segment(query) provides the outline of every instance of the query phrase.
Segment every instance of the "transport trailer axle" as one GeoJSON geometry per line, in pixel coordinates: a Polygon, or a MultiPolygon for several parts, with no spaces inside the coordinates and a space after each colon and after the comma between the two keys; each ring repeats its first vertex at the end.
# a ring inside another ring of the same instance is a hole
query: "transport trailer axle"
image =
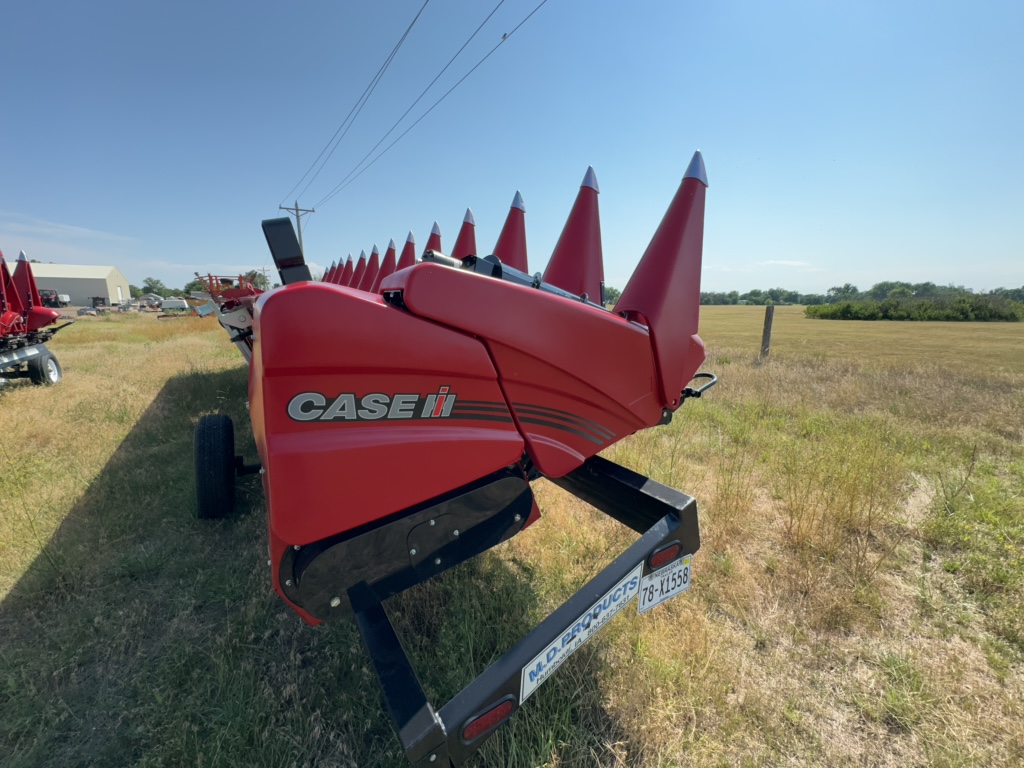
{"type": "Polygon", "coordinates": [[[594,456],[577,469],[554,482],[642,535],[637,541],[438,711],[429,703],[379,597],[363,582],[347,590],[357,625],[383,691],[386,707],[410,764],[418,768],[461,767],[523,703],[578,648],[635,599],[641,613],[688,588],[690,581],[690,558],[700,546],[696,500],[691,497],[602,458],[594,456]]]}
{"type": "Polygon", "coordinates": [[[55,355],[43,343],[34,343],[25,346],[10,348],[0,347],[0,382],[9,379],[28,378],[35,384],[50,385],[59,383],[62,379],[62,369],[55,355]]]}

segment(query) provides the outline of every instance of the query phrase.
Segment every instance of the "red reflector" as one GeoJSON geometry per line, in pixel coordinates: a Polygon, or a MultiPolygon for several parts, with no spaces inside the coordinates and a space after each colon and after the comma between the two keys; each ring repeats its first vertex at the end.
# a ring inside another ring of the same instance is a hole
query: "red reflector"
{"type": "Polygon", "coordinates": [[[681,545],[677,543],[673,543],[659,550],[652,554],[649,560],[650,567],[654,570],[658,569],[676,559],[681,554],[681,545]]]}
{"type": "Polygon", "coordinates": [[[496,727],[513,714],[515,707],[515,700],[511,698],[506,698],[487,711],[468,721],[462,732],[462,739],[466,742],[471,742],[496,727]]]}

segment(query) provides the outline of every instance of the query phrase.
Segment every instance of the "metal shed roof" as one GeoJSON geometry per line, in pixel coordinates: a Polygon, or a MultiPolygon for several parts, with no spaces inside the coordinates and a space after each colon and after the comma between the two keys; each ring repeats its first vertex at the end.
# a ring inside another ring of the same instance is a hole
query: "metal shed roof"
{"type": "Polygon", "coordinates": [[[78,265],[31,263],[33,274],[38,278],[69,278],[106,279],[117,269],[112,266],[100,266],[78,265]]]}

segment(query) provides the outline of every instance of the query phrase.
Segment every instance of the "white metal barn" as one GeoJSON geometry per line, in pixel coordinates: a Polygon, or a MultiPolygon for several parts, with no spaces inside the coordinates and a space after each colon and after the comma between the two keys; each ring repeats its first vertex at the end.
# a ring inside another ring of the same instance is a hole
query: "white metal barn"
{"type": "Polygon", "coordinates": [[[92,297],[103,297],[108,305],[120,304],[130,298],[129,283],[120,270],[111,266],[97,266],[33,263],[31,266],[39,289],[54,289],[59,294],[66,294],[70,296],[70,303],[75,306],[92,306],[92,297]]]}

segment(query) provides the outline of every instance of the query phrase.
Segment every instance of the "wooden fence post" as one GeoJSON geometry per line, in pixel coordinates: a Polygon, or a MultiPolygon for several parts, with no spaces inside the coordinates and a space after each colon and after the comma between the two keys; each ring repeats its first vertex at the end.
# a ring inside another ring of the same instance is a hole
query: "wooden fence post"
{"type": "Polygon", "coordinates": [[[766,309],[759,360],[765,360],[769,357],[771,342],[772,328],[774,313],[774,305],[768,305],[766,309]]]}

